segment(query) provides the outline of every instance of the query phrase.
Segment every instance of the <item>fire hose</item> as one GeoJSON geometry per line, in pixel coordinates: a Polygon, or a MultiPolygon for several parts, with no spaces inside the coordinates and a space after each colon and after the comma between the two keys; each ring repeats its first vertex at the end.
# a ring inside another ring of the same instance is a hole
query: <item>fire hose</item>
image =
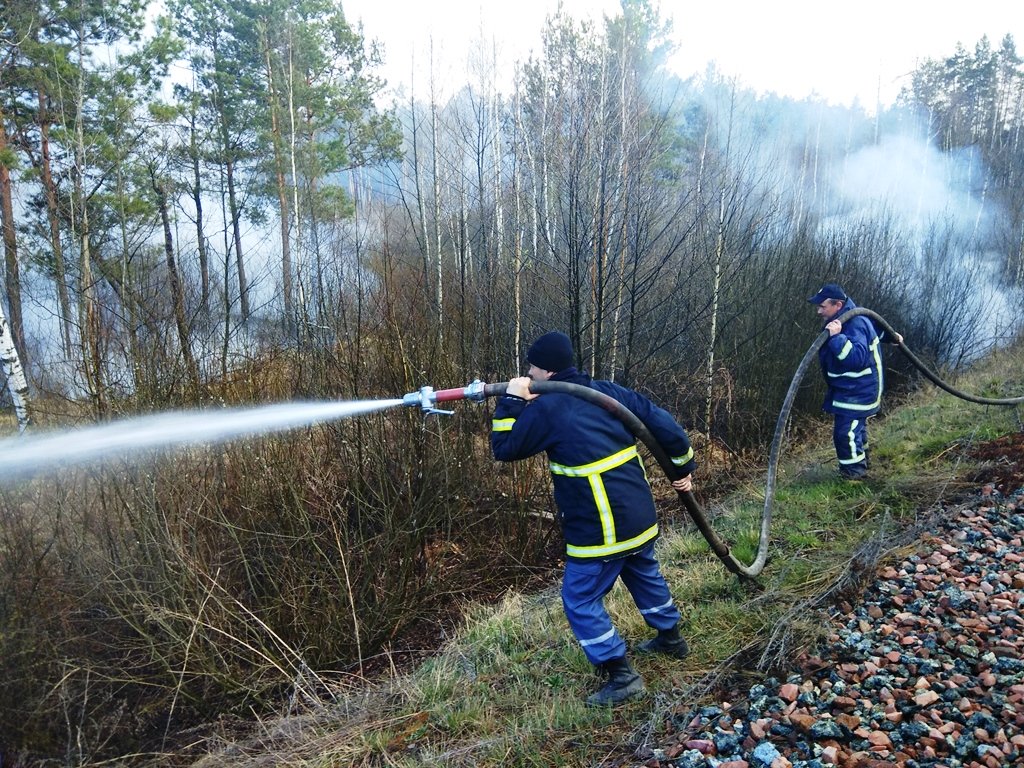
{"type": "MultiPolygon", "coordinates": [[[[792,379],[777,421],[769,456],[764,508],[762,516],[757,553],[751,565],[744,565],[733,555],[728,546],[718,535],[691,491],[676,491],[680,501],[714,553],[729,571],[742,578],[752,579],[760,575],[767,561],[778,464],[793,404],[800,384],[817,353],[830,336],[824,329],[807,350],[792,379]]],[[[577,396],[603,408],[620,420],[647,448],[671,481],[680,477],[679,469],[639,418],[615,399],[591,388],[566,382],[533,381],[529,391],[539,394],[560,392],[577,396]]],[[[505,394],[507,382],[487,384],[477,380],[464,387],[434,391],[432,387],[426,386],[403,397],[403,405],[421,408],[425,414],[434,413],[447,414],[452,412],[438,409],[436,404],[465,399],[481,403],[487,398],[505,394]]],[[[1014,406],[1024,403],[1024,396],[1000,399],[975,396],[952,387],[932,371],[900,341],[896,345],[918,370],[935,385],[958,398],[982,405],[1014,406]]],[[[894,338],[898,335],[885,319],[870,309],[858,307],[839,316],[841,323],[859,315],[868,317],[887,334],[894,338]]]]}

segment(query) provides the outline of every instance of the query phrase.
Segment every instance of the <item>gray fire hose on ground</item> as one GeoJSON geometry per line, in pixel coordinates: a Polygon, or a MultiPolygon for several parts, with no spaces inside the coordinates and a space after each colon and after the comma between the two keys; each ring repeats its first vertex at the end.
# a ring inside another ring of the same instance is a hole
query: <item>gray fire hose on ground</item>
{"type": "MultiPolygon", "coordinates": [[[[799,385],[819,350],[830,336],[824,329],[810,346],[794,374],[777,421],[769,458],[764,510],[762,516],[757,553],[751,565],[744,565],[733,555],[728,546],[717,534],[691,491],[677,491],[679,499],[715,554],[730,572],[747,579],[757,578],[767,562],[773,502],[779,458],[790,415],[799,385]]],[[[619,419],[648,449],[671,481],[680,478],[679,470],[641,420],[615,399],[589,387],[563,382],[537,381],[530,384],[530,391],[539,394],[561,392],[583,398],[603,408],[619,419]]],[[[436,403],[465,399],[481,402],[486,398],[505,394],[507,383],[487,384],[476,381],[465,387],[435,391],[429,386],[404,396],[403,405],[421,407],[425,413],[451,413],[436,409],[436,403]]],[[[961,391],[944,382],[901,342],[896,345],[930,381],[945,391],[963,400],[985,405],[1014,406],[1024,403],[1024,396],[1000,399],[975,396],[961,391]]],[[[868,316],[879,327],[892,337],[896,336],[894,329],[878,314],[866,308],[855,308],[837,318],[842,322],[858,315],[868,316]]]]}

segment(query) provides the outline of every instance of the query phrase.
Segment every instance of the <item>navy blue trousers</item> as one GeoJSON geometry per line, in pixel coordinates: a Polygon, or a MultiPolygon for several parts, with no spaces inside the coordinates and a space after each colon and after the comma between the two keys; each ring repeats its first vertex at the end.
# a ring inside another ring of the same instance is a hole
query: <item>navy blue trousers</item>
{"type": "Polygon", "coordinates": [[[867,417],[842,414],[834,414],[833,439],[841,473],[851,476],[861,476],[867,471],[867,434],[866,425],[867,417]]]}
{"type": "Polygon", "coordinates": [[[673,601],[669,589],[656,560],[653,543],[638,552],[619,559],[590,561],[570,560],[566,563],[561,593],[565,612],[572,630],[590,662],[597,665],[609,660],[626,656],[626,646],[613,624],[604,604],[604,599],[611,590],[617,579],[621,578],[646,623],[655,629],[666,630],[675,626],[680,619],[680,614],[673,601]]]}

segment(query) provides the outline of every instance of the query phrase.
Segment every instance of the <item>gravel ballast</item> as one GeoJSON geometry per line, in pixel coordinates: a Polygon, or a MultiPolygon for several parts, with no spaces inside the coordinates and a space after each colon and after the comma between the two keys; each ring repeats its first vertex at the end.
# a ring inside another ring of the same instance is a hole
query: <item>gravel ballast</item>
{"type": "Polygon", "coordinates": [[[1005,496],[988,485],[973,498],[958,503],[903,563],[882,567],[856,607],[842,602],[832,610],[830,639],[815,655],[799,659],[785,679],[769,679],[750,688],[743,700],[676,713],[670,718],[671,737],[649,756],[645,765],[680,768],[816,768],[831,766],[871,768],[885,766],[999,768],[1024,765],[1024,499],[1024,490],[1005,496]]]}

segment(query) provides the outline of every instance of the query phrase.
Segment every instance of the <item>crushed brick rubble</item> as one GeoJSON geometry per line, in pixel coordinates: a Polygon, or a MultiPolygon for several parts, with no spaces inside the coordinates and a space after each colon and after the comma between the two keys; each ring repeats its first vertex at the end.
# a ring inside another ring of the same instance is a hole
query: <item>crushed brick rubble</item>
{"type": "Polygon", "coordinates": [[[1006,497],[988,485],[974,498],[962,503],[900,565],[882,567],[856,607],[843,603],[832,610],[830,639],[815,655],[799,659],[786,680],[769,679],[750,688],[745,700],[697,709],[682,709],[670,717],[671,737],[649,755],[644,765],[661,768],[879,768],[883,766],[999,768],[1024,764],[1024,489],[1006,497]]]}

